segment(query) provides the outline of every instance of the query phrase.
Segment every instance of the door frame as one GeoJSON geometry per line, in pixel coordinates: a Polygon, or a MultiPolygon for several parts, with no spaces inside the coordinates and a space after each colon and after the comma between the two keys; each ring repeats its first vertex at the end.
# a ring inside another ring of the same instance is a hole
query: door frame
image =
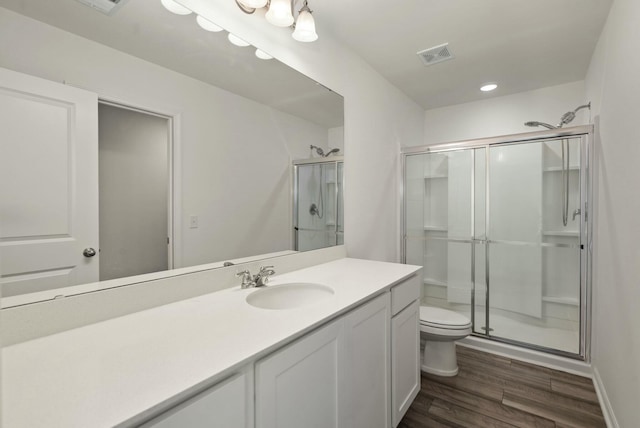
{"type": "Polygon", "coordinates": [[[168,271],[182,266],[182,234],[180,226],[182,219],[181,202],[182,198],[181,189],[181,179],[182,175],[181,166],[181,113],[162,109],[151,106],[142,105],[119,99],[98,95],[98,104],[106,105],[162,118],[168,120],[168,134],[169,138],[168,145],[168,202],[167,211],[168,215],[167,234],[169,239],[168,246],[168,271]]]}

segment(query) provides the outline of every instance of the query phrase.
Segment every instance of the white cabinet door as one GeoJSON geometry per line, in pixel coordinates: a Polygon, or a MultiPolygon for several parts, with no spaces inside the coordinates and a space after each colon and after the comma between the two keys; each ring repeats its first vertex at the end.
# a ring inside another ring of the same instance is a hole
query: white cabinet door
{"type": "Polygon", "coordinates": [[[2,262],[2,297],[90,282],[98,281],[98,137],[97,94],[31,76],[0,68],[0,196],[0,258],[2,262]],[[82,255],[85,248],[95,248],[96,256],[89,258],[82,255]]]}
{"type": "Polygon", "coordinates": [[[345,316],[345,357],[344,384],[345,398],[342,402],[341,410],[343,426],[351,428],[387,428],[391,422],[390,412],[391,398],[391,381],[389,341],[390,297],[389,292],[368,303],[345,316]]]}
{"type": "Polygon", "coordinates": [[[343,380],[344,384],[345,398],[341,402],[341,418],[344,427],[355,428],[387,428],[390,424],[390,397],[391,393],[390,380],[390,294],[386,293],[348,314],[344,319],[345,327],[344,331],[345,341],[345,367],[343,380]]]}
{"type": "Polygon", "coordinates": [[[391,325],[392,403],[392,424],[394,428],[398,425],[404,415],[419,392],[421,385],[420,378],[419,301],[416,301],[392,318],[391,325]]]}
{"type": "Polygon", "coordinates": [[[253,428],[253,417],[252,406],[253,398],[252,389],[253,385],[251,372],[245,371],[217,384],[192,398],[175,407],[146,423],[140,428],[253,428]]]}
{"type": "Polygon", "coordinates": [[[338,320],[277,351],[256,363],[256,428],[334,428],[340,426],[338,408],[341,398],[339,389],[341,348],[341,342],[343,323],[338,320]]]}

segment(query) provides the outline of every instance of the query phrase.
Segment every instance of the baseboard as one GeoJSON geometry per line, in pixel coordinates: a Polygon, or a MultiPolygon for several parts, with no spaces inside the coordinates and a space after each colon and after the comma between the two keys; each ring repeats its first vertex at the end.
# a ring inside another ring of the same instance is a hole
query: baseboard
{"type": "Polygon", "coordinates": [[[598,370],[595,366],[593,369],[593,375],[594,385],[607,427],[610,428],[619,428],[619,425],[616,419],[610,402],[607,395],[606,390],[603,383],[598,370]]]}

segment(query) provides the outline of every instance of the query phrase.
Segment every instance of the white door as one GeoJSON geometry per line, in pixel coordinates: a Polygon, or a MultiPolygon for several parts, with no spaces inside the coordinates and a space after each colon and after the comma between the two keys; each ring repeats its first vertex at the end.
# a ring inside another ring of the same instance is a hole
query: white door
{"type": "Polygon", "coordinates": [[[98,149],[97,94],[42,79],[0,68],[0,268],[3,297],[79,284],[98,280],[98,149]],[[95,249],[96,255],[90,258],[91,249],[95,249]]]}

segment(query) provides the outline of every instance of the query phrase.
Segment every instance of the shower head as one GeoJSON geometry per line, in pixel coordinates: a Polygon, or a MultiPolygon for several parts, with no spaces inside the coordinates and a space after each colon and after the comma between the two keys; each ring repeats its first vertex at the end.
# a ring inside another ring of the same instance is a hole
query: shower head
{"type": "Polygon", "coordinates": [[[560,123],[558,125],[554,126],[547,123],[535,121],[526,122],[524,126],[534,127],[541,126],[545,127],[549,129],[554,129],[561,128],[565,125],[568,124],[574,120],[578,111],[586,108],[590,109],[591,103],[589,102],[588,104],[582,105],[578,107],[574,110],[566,113],[562,115],[560,123]]]}
{"type": "Polygon", "coordinates": [[[310,149],[313,150],[315,149],[316,153],[320,156],[325,156],[323,149],[319,147],[312,145],[310,145],[310,149]]]}
{"type": "Polygon", "coordinates": [[[533,121],[528,121],[530,122],[525,122],[525,124],[523,125],[530,127],[536,127],[541,126],[550,129],[556,129],[557,127],[543,122],[533,121]]]}
{"type": "Polygon", "coordinates": [[[319,147],[312,145],[310,147],[311,150],[315,150],[317,154],[318,155],[322,157],[327,157],[335,153],[338,153],[340,149],[336,148],[330,150],[330,151],[325,154],[323,149],[319,147]]]}
{"type": "Polygon", "coordinates": [[[590,103],[577,107],[574,111],[570,111],[564,114],[561,118],[560,125],[559,123],[558,127],[561,127],[573,121],[575,118],[578,111],[585,108],[589,108],[590,110],[590,103]]]}

